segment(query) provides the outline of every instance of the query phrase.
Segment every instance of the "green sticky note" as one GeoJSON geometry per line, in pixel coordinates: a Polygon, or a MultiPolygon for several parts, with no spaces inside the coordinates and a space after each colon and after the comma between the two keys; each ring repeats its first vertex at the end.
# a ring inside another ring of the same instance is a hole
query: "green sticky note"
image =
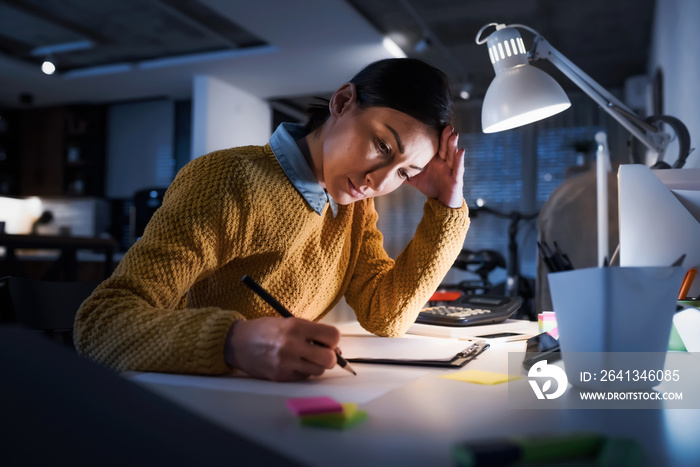
{"type": "Polygon", "coordinates": [[[443,375],[441,376],[442,378],[451,379],[459,381],[468,382],[477,384],[492,385],[498,384],[521,378],[519,375],[511,375],[500,373],[472,369],[465,371],[443,375]]]}
{"type": "Polygon", "coordinates": [[[339,412],[319,414],[307,415],[300,417],[302,425],[322,427],[324,428],[345,429],[355,425],[367,418],[367,412],[358,410],[357,404],[353,403],[342,403],[343,410],[339,412]]]}
{"type": "Polygon", "coordinates": [[[367,418],[367,412],[359,410],[349,417],[344,418],[336,417],[310,416],[300,417],[302,425],[338,429],[346,429],[356,425],[367,418]]]}
{"type": "Polygon", "coordinates": [[[313,421],[343,421],[353,417],[357,411],[357,404],[353,403],[341,403],[342,411],[338,412],[333,412],[313,414],[306,415],[302,416],[302,420],[313,421]]]}

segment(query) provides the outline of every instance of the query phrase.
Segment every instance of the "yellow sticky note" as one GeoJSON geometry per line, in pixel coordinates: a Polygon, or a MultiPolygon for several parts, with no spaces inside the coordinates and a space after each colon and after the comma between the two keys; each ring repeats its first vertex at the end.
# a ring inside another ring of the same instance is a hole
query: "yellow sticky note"
{"type": "Polygon", "coordinates": [[[473,369],[460,372],[443,375],[441,377],[454,380],[479,384],[489,385],[493,385],[502,383],[521,378],[521,376],[519,376],[473,369]]]}

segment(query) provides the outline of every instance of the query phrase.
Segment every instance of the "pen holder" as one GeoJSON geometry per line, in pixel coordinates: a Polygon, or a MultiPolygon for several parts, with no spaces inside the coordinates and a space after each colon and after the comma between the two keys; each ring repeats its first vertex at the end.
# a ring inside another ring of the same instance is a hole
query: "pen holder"
{"type": "MultiPolygon", "coordinates": [[[[563,361],[569,382],[575,386],[598,389],[609,389],[610,385],[598,376],[603,372],[614,370],[628,371],[630,365],[642,362],[643,370],[652,371],[663,370],[677,298],[684,271],[679,267],[605,267],[583,269],[552,273],[548,276],[553,306],[556,313],[563,361]],[[644,355],[633,356],[642,351],[644,355]],[[581,378],[584,373],[590,377],[581,378]]],[[[616,384],[616,388],[631,389],[645,389],[657,385],[660,381],[621,378],[616,384]]]]}

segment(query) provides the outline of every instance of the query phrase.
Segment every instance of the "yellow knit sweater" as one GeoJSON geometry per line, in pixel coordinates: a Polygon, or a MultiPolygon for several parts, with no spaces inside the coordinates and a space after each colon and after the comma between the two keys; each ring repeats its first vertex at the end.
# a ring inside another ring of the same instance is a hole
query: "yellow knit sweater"
{"type": "Polygon", "coordinates": [[[402,336],[460,253],[469,223],[467,208],[451,209],[434,200],[426,201],[423,218],[413,239],[395,262],[383,250],[381,233],[376,228],[377,215],[372,198],[341,207],[334,218],[327,204],[320,216],[310,208],[285,175],[268,145],[243,147],[215,152],[194,160],[180,171],[142,237],[126,254],[111,277],[102,283],[79,309],[75,323],[75,344],[80,353],[116,369],[186,373],[219,374],[230,371],[224,360],[224,346],[228,330],[235,320],[278,315],[264,302],[241,283],[241,276],[249,274],[298,317],[317,321],[344,296],[364,328],[381,336],[402,336]]]}

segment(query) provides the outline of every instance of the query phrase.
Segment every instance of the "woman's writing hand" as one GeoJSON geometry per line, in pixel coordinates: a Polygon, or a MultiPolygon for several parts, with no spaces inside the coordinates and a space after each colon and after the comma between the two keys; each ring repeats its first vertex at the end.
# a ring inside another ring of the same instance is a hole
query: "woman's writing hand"
{"type": "Polygon", "coordinates": [[[447,206],[453,208],[462,207],[463,200],[464,149],[458,149],[458,135],[452,126],[446,126],[441,134],[438,152],[421,173],[413,177],[407,183],[415,187],[428,197],[437,199],[447,206]]]}
{"type": "Polygon", "coordinates": [[[238,369],[253,377],[278,381],[289,381],[305,379],[311,376],[319,376],[327,369],[332,369],[337,362],[336,349],[340,339],[340,332],[334,327],[297,318],[264,317],[246,321],[241,319],[233,324],[228,334],[225,349],[226,362],[230,367],[238,369]]]}

